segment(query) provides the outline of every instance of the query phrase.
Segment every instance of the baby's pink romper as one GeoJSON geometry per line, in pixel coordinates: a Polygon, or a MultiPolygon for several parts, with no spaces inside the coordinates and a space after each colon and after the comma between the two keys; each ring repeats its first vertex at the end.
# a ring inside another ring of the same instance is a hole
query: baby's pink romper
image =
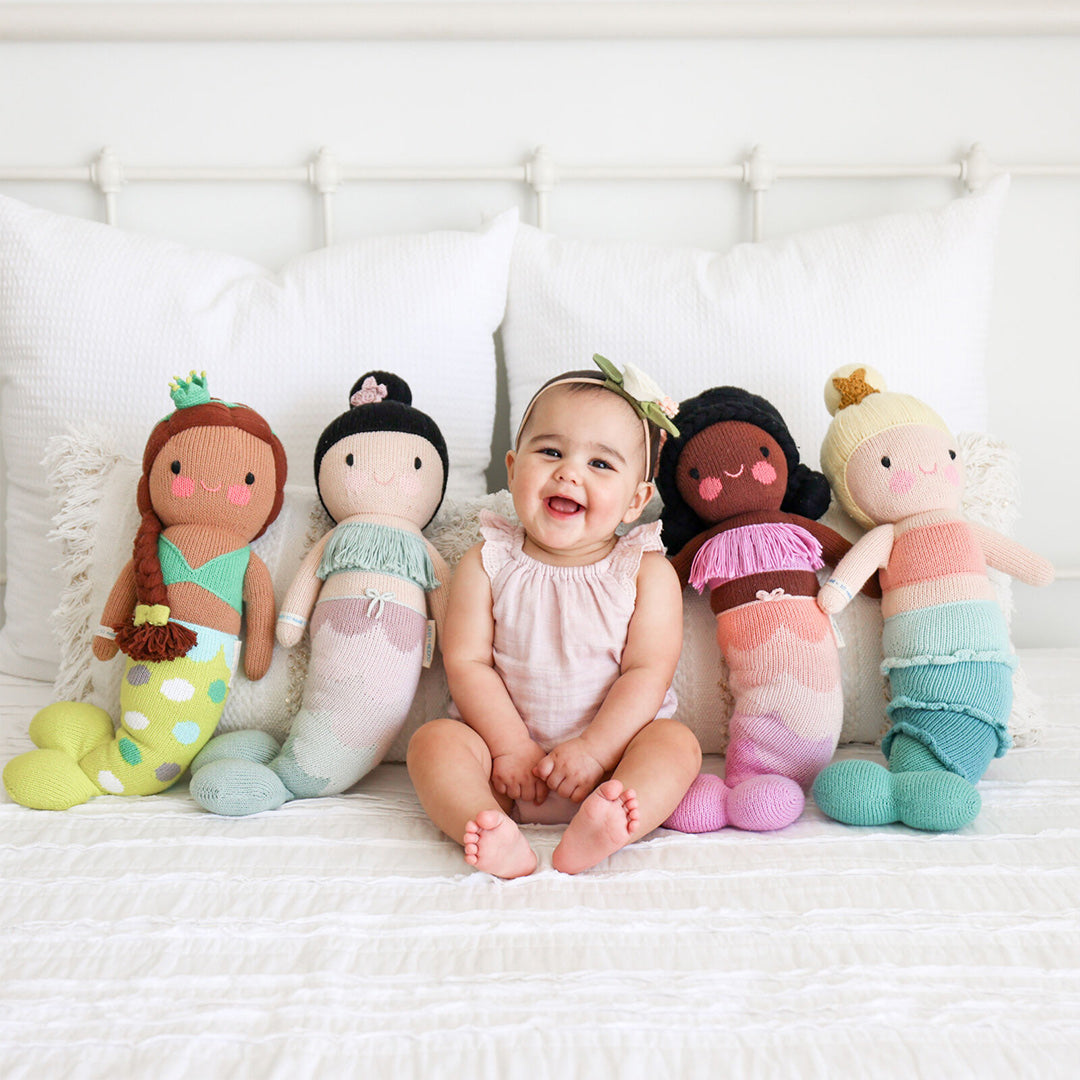
{"type": "MultiPolygon", "coordinates": [[[[599,562],[578,566],[557,566],[538,561],[523,552],[524,529],[486,511],[481,513],[482,563],[491,583],[494,623],[493,662],[533,740],[547,751],[584,733],[621,672],[620,664],[636,602],[636,580],[643,552],[662,551],[659,522],[638,526],[619,539],[611,552],[599,562]]],[[[515,819],[528,822],[559,823],[568,822],[580,805],[550,793],[542,807],[519,800],[515,819]]],[[[670,686],[656,717],[673,717],[678,703],[670,686]]],[[[461,717],[454,705],[452,715],[461,717]]]]}

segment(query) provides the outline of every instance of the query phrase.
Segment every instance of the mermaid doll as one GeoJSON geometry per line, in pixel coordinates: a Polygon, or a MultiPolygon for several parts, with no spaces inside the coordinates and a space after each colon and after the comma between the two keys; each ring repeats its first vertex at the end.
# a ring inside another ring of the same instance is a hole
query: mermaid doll
{"type": "Polygon", "coordinates": [[[840,666],[835,636],[828,617],[816,605],[818,567],[835,564],[851,545],[817,520],[830,505],[827,479],[800,463],[797,448],[778,410],[766,400],[737,387],[710,388],[679,407],[680,436],[667,442],[661,454],[658,486],[664,505],[662,534],[682,583],[710,593],[710,604],[717,617],[717,642],[730,668],[730,683],[735,699],[729,730],[725,779],[702,772],[664,826],[686,832],[712,831],[728,825],[757,832],[783,828],[801,815],[808,785],[831,758],[840,733],[843,711],[840,666]]]}
{"type": "Polygon", "coordinates": [[[956,442],[937,413],[914,397],[887,391],[882,376],[871,368],[848,366],[840,369],[826,382],[826,404],[834,417],[822,446],[822,465],[842,506],[867,531],[837,567],[817,598],[822,611],[837,613],[867,576],[881,570],[884,670],[891,682],[890,727],[881,744],[890,768],[863,759],[833,763],[816,780],[813,796],[827,816],[852,825],[878,825],[896,822],[931,831],[958,829],[976,818],[982,802],[975,786],[993,758],[1003,755],[1011,745],[1006,725],[1011,710],[1013,657],[1005,620],[987,576],[988,564],[1034,586],[1051,583],[1054,569],[1047,560],[989,528],[966,521],[959,510],[965,475],[956,442]]]}
{"type": "Polygon", "coordinates": [[[136,499],[141,516],[132,558],[122,570],[108,598],[92,648],[97,659],[109,660],[122,650],[127,658],[120,694],[120,728],[116,732],[109,712],[87,703],[58,701],[35,714],[29,732],[38,749],[16,757],[4,768],[3,782],[14,802],[39,809],[67,809],[102,794],[150,795],[173,784],[213,733],[222,712],[239,657],[242,607],[246,614],[245,674],[255,681],[267,673],[273,649],[274,597],[269,572],[248,545],[279,515],[286,474],[285,452],[265,420],[251,408],[210,398],[203,374],[170,386],[176,410],[156,425],[145,448],[136,499]]]}
{"type": "Polygon", "coordinates": [[[428,613],[439,628],[445,611],[449,567],[421,532],[439,508],[446,486],[448,463],[445,441],[435,421],[412,406],[408,383],[391,373],[376,371],[363,375],[350,392],[350,409],[332,421],[318,440],[314,462],[316,483],[322,504],[335,524],[306,555],[288,591],[278,617],[277,640],[285,647],[295,646],[310,623],[311,654],[302,704],[283,747],[265,732],[248,730],[225,733],[209,743],[192,766],[191,795],[205,808],[221,815],[241,816],[278,807],[293,799],[344,792],[380,762],[404,723],[415,694],[426,650],[430,645],[428,613]]]}

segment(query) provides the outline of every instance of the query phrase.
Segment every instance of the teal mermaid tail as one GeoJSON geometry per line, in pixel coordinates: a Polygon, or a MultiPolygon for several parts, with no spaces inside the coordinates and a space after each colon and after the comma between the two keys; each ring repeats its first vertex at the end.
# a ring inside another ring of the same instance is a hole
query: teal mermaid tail
{"type": "Polygon", "coordinates": [[[1009,650],[1007,631],[1000,608],[992,601],[965,601],[899,614],[886,621],[883,641],[887,656],[882,670],[889,675],[893,695],[887,710],[892,724],[881,745],[890,768],[866,761],[845,761],[832,764],[814,781],[813,796],[825,815],[848,824],[877,825],[900,822],[915,828],[937,831],[954,830],[974,821],[982,802],[975,786],[994,757],[1002,756],[1011,744],[1006,727],[1012,700],[1012,671],[1016,662],[1009,650]]]}

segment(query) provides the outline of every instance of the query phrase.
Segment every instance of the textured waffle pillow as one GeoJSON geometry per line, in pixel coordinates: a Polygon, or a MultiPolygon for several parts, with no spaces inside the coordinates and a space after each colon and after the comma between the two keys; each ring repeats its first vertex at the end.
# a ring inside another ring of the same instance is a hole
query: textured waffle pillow
{"type": "Polygon", "coordinates": [[[516,211],[501,215],[479,232],[439,232],[342,243],[295,259],[277,273],[231,255],[204,251],[36,209],[0,196],[0,413],[5,466],[6,622],[0,633],[0,671],[51,679],[56,671],[56,649],[42,613],[55,609],[60,590],[55,551],[44,541],[53,512],[42,462],[47,439],[90,421],[109,427],[121,452],[136,458],[151,427],[162,416],[170,377],[208,369],[213,394],[251,404],[268,418],[287,448],[291,478],[309,484],[314,443],[328,418],[343,410],[348,386],[364,370],[391,368],[408,380],[446,434],[452,466],[447,493],[456,498],[482,494],[496,407],[494,332],[503,314],[516,211]]]}
{"type": "Polygon", "coordinates": [[[511,433],[534,391],[557,371],[591,366],[591,356],[599,351],[621,368],[629,361],[646,371],[677,401],[715,385],[739,385],[770,400],[784,417],[807,463],[814,463],[830,418],[821,400],[827,375],[844,363],[869,363],[937,410],[952,430],[986,431],[985,349],[992,287],[993,248],[1009,178],[1002,176],[977,193],[956,199],[938,210],[903,213],[797,234],[772,242],[739,245],[725,254],[631,243],[568,241],[522,225],[515,243],[502,337],[509,381],[511,433]]]}
{"type": "MultiPolygon", "coordinates": [[[[110,432],[89,429],[51,440],[48,457],[49,475],[60,505],[54,532],[60,543],[64,584],[62,602],[53,619],[60,649],[60,672],[55,684],[56,698],[86,700],[115,713],[123,665],[117,660],[103,663],[92,657],[91,640],[111,584],[126,558],[137,520],[132,493],[140,475],[136,461],[123,453],[110,432]]],[[[724,665],[717,658],[714,619],[706,599],[689,590],[684,595],[684,646],[675,680],[680,718],[692,728],[707,753],[724,752],[731,704],[724,665]]],[[[885,722],[885,682],[881,674],[881,619],[879,603],[859,595],[836,620],[846,646],[840,651],[846,707],[841,742],[875,742],[885,722]]],[[[282,739],[301,701],[308,657],[306,639],[293,651],[275,647],[271,668],[262,680],[250,683],[239,669],[218,730],[258,727],[282,739]]],[[[969,471],[964,510],[970,518],[1007,533],[1015,523],[1016,473],[1014,460],[1002,445],[981,435],[961,435],[960,444],[969,471]]],[[[252,546],[269,567],[279,603],[306,551],[329,525],[313,487],[289,485],[280,518],[252,546]]],[[[463,501],[449,499],[426,532],[452,567],[479,538],[479,511],[486,508],[513,518],[513,506],[507,491],[463,501]]],[[[403,760],[410,735],[425,720],[445,715],[450,696],[438,653],[432,667],[424,671],[408,721],[388,754],[388,760],[403,760]]],[[[1039,722],[1036,704],[1019,673],[1010,730],[1019,745],[1033,740],[1039,722]]],[[[832,509],[824,520],[852,538],[859,528],[832,509]]],[[[1005,608],[1009,607],[1011,578],[991,572],[1005,608]]],[[[644,517],[654,519],[660,511],[656,501],[644,517]]]]}

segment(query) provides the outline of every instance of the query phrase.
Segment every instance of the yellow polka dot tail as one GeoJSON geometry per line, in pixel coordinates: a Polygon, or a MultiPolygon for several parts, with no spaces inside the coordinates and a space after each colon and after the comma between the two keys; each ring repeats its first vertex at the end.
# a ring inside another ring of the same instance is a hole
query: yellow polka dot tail
{"type": "Polygon", "coordinates": [[[149,795],[165,790],[177,780],[215,731],[227,698],[240,647],[238,638],[199,626],[197,644],[185,657],[159,662],[127,661],[120,694],[121,717],[118,731],[105,711],[84,703],[59,701],[38,712],[31,723],[30,736],[38,749],[15,758],[4,768],[3,783],[13,801],[35,809],[64,810],[102,794],[149,795]]]}

